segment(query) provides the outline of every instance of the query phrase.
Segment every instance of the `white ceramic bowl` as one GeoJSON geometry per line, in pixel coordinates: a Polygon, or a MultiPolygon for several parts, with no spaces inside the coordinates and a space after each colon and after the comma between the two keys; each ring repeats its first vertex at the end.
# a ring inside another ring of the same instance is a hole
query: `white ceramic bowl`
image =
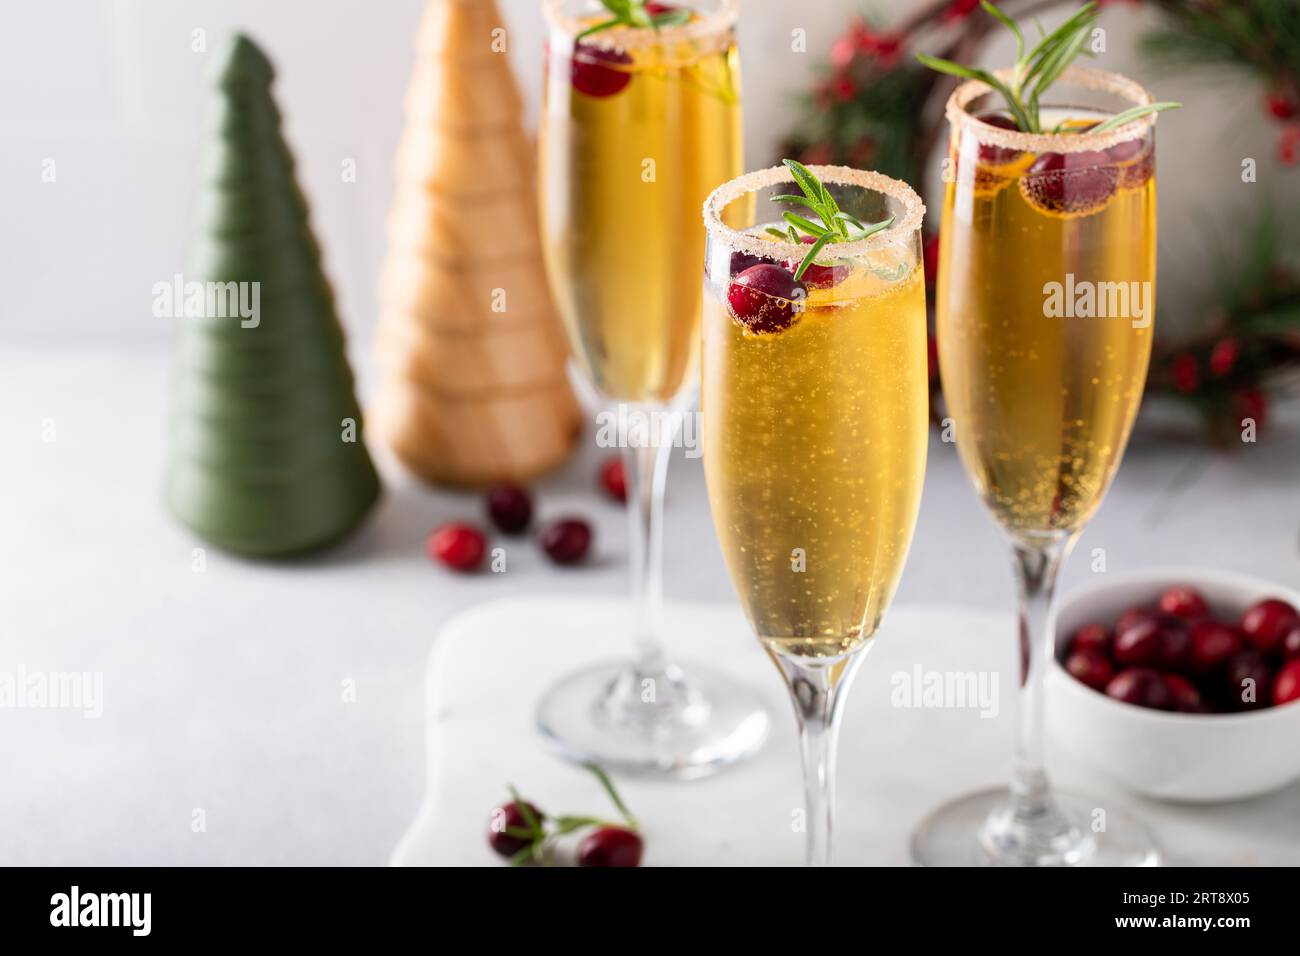
{"type": "Polygon", "coordinates": [[[1300,592],[1264,580],[1225,571],[1188,568],[1164,568],[1141,572],[1105,575],[1100,581],[1067,594],[1057,606],[1056,653],[1048,673],[1048,728],[1054,740],[1069,754],[1138,793],[1175,802],[1213,802],[1247,798],[1280,788],[1300,778],[1300,701],[1241,714],[1187,714],[1156,711],[1116,701],[1072,678],[1059,663],[1066,643],[1077,628],[1094,620],[1110,626],[1128,607],[1154,605],[1167,586],[1184,583],[1198,589],[1216,613],[1234,621],[1252,602],[1274,596],[1300,607],[1300,592]]]}

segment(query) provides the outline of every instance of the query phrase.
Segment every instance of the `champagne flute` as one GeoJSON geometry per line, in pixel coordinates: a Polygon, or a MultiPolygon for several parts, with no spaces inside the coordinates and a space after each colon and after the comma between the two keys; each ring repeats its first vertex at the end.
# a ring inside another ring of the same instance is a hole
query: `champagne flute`
{"type": "Polygon", "coordinates": [[[951,133],[941,237],[937,308],[939,357],[945,395],[962,463],[986,506],[1011,542],[1020,600],[1018,638],[1021,668],[1016,751],[1011,787],[966,796],[937,810],[913,837],[913,859],[925,865],[1136,865],[1156,863],[1159,853],[1145,828],[1114,808],[1053,792],[1044,769],[1043,680],[1054,642],[1049,624],[1057,572],[1109,487],[1124,451],[1142,396],[1152,342],[1156,229],[1153,112],[1102,130],[1116,112],[1153,103],[1142,87],[1114,74],[1072,66],[1052,89],[1053,99],[1070,107],[1041,107],[1043,135],[1020,132],[1004,114],[981,112],[990,87],[976,80],[957,88],[946,107],[951,133]]]}
{"type": "Polygon", "coordinates": [[[634,659],[579,670],[548,690],[539,705],[538,725],[545,737],[566,757],[628,772],[658,772],[697,777],[755,752],[765,738],[769,721],[756,695],[708,668],[692,665],[685,671],[667,659],[662,643],[662,515],[665,478],[681,416],[693,404],[700,317],[698,285],[705,240],[697,212],[712,186],[741,171],[742,154],[739,61],[733,33],[737,0],[698,0],[666,10],[637,1],[602,6],[590,0],[545,0],[549,28],[546,81],[540,126],[540,202],[543,245],[550,284],[575,361],[603,402],[618,407],[613,419],[633,425],[619,436],[627,478],[634,659]],[[635,8],[638,22],[618,22],[617,12],[635,8]]]}
{"type": "Polygon", "coordinates": [[[926,459],[928,406],[925,289],[918,234],[925,208],[910,187],[879,174],[834,167],[789,165],[743,176],[715,191],[704,208],[708,231],[702,371],[704,461],[712,515],[730,574],[755,634],[789,686],[799,726],[806,791],[807,858],[810,865],[829,864],[837,722],[852,677],[870,647],[901,575],[919,508],[926,459]],[[773,213],[765,193],[791,193],[790,182],[799,182],[807,197],[825,192],[835,205],[819,200],[815,223],[801,206],[797,219],[821,230],[840,213],[858,223],[888,224],[865,240],[859,228],[817,252],[773,213]],[[811,250],[813,263],[799,274],[811,250]]]}

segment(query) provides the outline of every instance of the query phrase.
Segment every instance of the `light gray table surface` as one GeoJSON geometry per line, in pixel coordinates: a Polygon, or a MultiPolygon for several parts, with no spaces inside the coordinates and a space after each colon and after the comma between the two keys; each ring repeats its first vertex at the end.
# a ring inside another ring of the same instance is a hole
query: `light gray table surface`
{"type": "MultiPolygon", "coordinates": [[[[0,670],[94,671],[103,674],[103,714],[97,720],[69,710],[0,708],[0,864],[382,864],[419,806],[424,774],[423,689],[425,655],[440,624],[469,605],[518,594],[617,594],[625,583],[622,511],[594,490],[599,451],[589,437],[567,467],[535,488],[542,517],[576,511],[596,522],[597,546],[591,565],[575,571],[551,569],[530,545],[512,546],[508,573],[461,578],[430,564],[421,551],[424,535],[441,520],[480,516],[478,497],[431,490],[410,479],[380,451],[387,493],[369,523],[353,540],[321,558],[285,565],[246,562],[209,549],[205,571],[193,571],[194,538],[161,508],[169,375],[168,352],[154,348],[54,347],[0,343],[0,670]]],[[[1062,582],[1066,588],[1089,579],[1101,552],[1108,572],[1168,564],[1215,565],[1300,586],[1300,435],[1293,418],[1260,443],[1227,456],[1140,435],[1130,449],[1110,496],[1084,535],[1062,582]]],[[[896,603],[1007,607],[1013,596],[1005,545],[980,507],[950,447],[933,441],[920,523],[896,603]]],[[[733,601],[709,518],[700,461],[679,455],[672,466],[667,517],[666,591],[670,599],[733,601]]]]}

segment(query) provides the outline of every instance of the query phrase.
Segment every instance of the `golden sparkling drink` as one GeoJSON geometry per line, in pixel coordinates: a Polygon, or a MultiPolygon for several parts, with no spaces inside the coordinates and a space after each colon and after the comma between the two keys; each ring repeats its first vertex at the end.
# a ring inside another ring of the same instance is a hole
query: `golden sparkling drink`
{"type": "MultiPolygon", "coordinates": [[[[1034,155],[987,147],[955,131],[942,219],[938,292],[938,344],[944,393],[962,460],[995,518],[1013,534],[1079,529],[1097,509],[1120,461],[1140,403],[1153,339],[1156,215],[1151,139],[1132,141],[1101,153],[1034,155]]],[[[1055,111],[1052,124],[1072,118],[1085,125],[1098,117],[1055,111]]]]}
{"type": "Polygon", "coordinates": [[[856,262],[851,276],[829,289],[810,289],[803,311],[786,330],[758,335],[736,322],[727,306],[725,281],[710,281],[705,294],[702,391],[704,457],[711,509],[729,571],[758,636],[770,647],[789,654],[824,658],[854,650],[873,636],[901,575],[918,511],[926,460],[928,408],[924,279],[918,264],[895,271],[856,262]]]}
{"type": "Polygon", "coordinates": [[[742,144],[738,53],[728,30],[722,36],[681,40],[615,50],[592,46],[604,33],[567,49],[556,47],[564,38],[552,33],[541,132],[541,201],[543,242],[552,285],[571,346],[581,366],[604,396],[624,402],[662,404],[674,398],[694,369],[699,332],[699,285],[705,238],[699,211],[710,190],[741,172],[742,144]]]}

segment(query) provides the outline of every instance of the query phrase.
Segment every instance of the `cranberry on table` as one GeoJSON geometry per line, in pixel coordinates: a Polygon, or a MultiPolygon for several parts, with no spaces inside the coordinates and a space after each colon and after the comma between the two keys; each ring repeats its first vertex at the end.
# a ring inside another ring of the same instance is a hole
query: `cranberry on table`
{"type": "Polygon", "coordinates": [[[426,550],[428,555],[451,569],[463,572],[472,571],[480,565],[486,552],[486,538],[480,530],[472,525],[459,522],[453,522],[441,526],[433,531],[426,540],[426,550]]]}
{"type": "Polygon", "coordinates": [[[610,497],[620,502],[626,502],[627,494],[626,473],[623,461],[621,457],[616,456],[609,459],[600,467],[600,481],[603,488],[610,497]]]}
{"type": "Polygon", "coordinates": [[[1274,705],[1281,705],[1300,699],[1300,660],[1290,660],[1278,672],[1274,681],[1272,692],[1272,697],[1274,705]]]}
{"type": "Polygon", "coordinates": [[[1207,604],[1202,596],[1194,589],[1184,586],[1174,586],[1169,588],[1162,594],[1158,604],[1160,612],[1180,618],[1195,619],[1206,616],[1209,612],[1207,604]]]}
{"type": "Polygon", "coordinates": [[[487,504],[489,515],[496,527],[506,534],[518,534],[526,529],[531,520],[533,510],[532,503],[527,491],[519,487],[511,485],[502,485],[490,489],[487,494],[487,504]]]}
{"type": "Polygon", "coordinates": [[[1155,617],[1148,617],[1118,631],[1112,646],[1112,655],[1119,664],[1131,666],[1141,666],[1154,665],[1162,660],[1164,652],[1164,623],[1155,617]]]}
{"type": "Polygon", "coordinates": [[[1103,691],[1114,675],[1114,669],[1108,658],[1096,650],[1083,649],[1074,651],[1066,660],[1064,669],[1079,681],[1095,690],[1103,691]]]}
{"type": "Polygon", "coordinates": [[[1200,692],[1193,683],[1181,675],[1173,674],[1165,674],[1164,678],[1171,695],[1173,709],[1184,713],[1204,713],[1208,711],[1200,692]]]}
{"type": "Polygon", "coordinates": [[[1167,710],[1172,708],[1174,702],[1173,695],[1163,675],[1150,668],[1134,667],[1121,671],[1106,686],[1105,691],[1106,695],[1122,702],[1152,709],[1167,710]]]}
{"type": "Polygon", "coordinates": [[[1267,706],[1270,701],[1273,677],[1264,655],[1252,646],[1247,646],[1229,659],[1225,666],[1226,683],[1225,690],[1228,705],[1235,710],[1252,710],[1267,706]]]}
{"type": "Polygon", "coordinates": [[[1112,639],[1111,631],[1104,625],[1097,623],[1089,623],[1078,629],[1071,638],[1070,648],[1073,652],[1088,651],[1093,651],[1103,654],[1108,654],[1110,650],[1112,639]]]}
{"type": "Polygon", "coordinates": [[[579,42],[575,48],[572,61],[571,80],[573,87],[580,92],[594,98],[605,98],[619,93],[631,83],[632,73],[626,68],[633,63],[632,57],[626,52],[608,49],[588,43],[579,42]]]}
{"type": "Polygon", "coordinates": [[[1223,623],[1212,619],[1204,619],[1193,623],[1191,630],[1191,639],[1192,643],[1188,666],[1195,673],[1208,673],[1221,667],[1244,647],[1242,639],[1234,629],[1223,623]]]}
{"type": "MultiPolygon", "coordinates": [[[[506,829],[530,830],[529,824],[518,803],[512,802],[495,809],[492,814],[489,826],[488,838],[491,848],[502,857],[511,858],[531,843],[531,840],[509,834],[506,829]]],[[[530,803],[525,803],[536,822],[540,823],[544,819],[544,815],[537,807],[530,803]]]]}
{"type": "Polygon", "coordinates": [[[1256,603],[1247,610],[1240,621],[1240,629],[1245,637],[1262,652],[1269,653],[1279,648],[1283,639],[1292,628],[1300,624],[1300,614],[1288,603],[1279,599],[1267,599],[1256,603]]]}
{"type": "Polygon", "coordinates": [[[580,519],[569,518],[554,521],[544,528],[539,537],[539,544],[550,559],[557,564],[570,565],[580,562],[587,554],[592,538],[592,532],[588,523],[580,519]]]}
{"type": "Polygon", "coordinates": [[[583,867],[639,867],[643,852],[643,841],[636,832],[622,827],[606,826],[595,829],[582,839],[577,852],[577,865],[583,867]]]}
{"type": "Polygon", "coordinates": [[[752,333],[769,334],[783,331],[793,324],[798,300],[806,296],[806,288],[794,279],[792,272],[776,264],[760,263],[743,271],[728,285],[727,298],[734,317],[752,333]]]}

